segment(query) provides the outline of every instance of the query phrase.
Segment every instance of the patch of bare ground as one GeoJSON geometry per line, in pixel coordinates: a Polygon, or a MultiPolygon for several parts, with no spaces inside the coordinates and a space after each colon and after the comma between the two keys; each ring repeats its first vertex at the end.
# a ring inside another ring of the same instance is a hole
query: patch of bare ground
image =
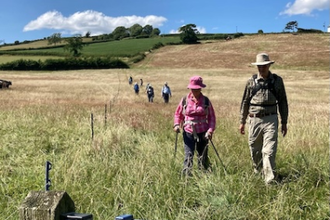
{"type": "Polygon", "coordinates": [[[205,69],[216,69],[220,68],[239,69],[244,69],[251,66],[250,63],[254,62],[256,54],[262,52],[266,52],[270,54],[271,59],[276,61],[275,66],[279,68],[302,70],[312,69],[319,70],[329,70],[329,34],[321,34],[300,34],[296,35],[288,34],[247,35],[239,38],[228,41],[221,40],[215,41],[202,41],[200,44],[167,46],[154,51],[148,55],[146,59],[137,65],[138,67],[161,68],[182,68],[205,69]]]}

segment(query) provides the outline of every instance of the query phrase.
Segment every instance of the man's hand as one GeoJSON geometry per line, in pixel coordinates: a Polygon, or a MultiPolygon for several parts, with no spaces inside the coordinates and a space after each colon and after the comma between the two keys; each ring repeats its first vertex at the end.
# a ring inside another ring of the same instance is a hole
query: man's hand
{"type": "Polygon", "coordinates": [[[243,136],[245,133],[245,124],[240,124],[239,129],[240,132],[243,136]]]}

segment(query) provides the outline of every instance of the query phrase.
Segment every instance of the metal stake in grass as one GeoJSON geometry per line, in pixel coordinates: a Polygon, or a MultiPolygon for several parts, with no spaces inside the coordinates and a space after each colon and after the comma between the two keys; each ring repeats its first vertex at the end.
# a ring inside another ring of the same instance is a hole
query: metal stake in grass
{"type": "Polygon", "coordinates": [[[49,189],[51,185],[51,181],[49,177],[49,171],[51,170],[52,166],[52,164],[48,161],[46,161],[45,174],[45,190],[48,191],[49,191],[49,189]]]}

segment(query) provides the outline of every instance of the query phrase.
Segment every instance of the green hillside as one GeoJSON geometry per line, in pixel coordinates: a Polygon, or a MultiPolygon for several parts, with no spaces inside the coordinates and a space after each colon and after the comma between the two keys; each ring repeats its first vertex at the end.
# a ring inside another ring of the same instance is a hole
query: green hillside
{"type": "MultiPolygon", "coordinates": [[[[177,35],[173,37],[157,37],[153,38],[133,39],[126,39],[118,41],[98,42],[84,42],[85,47],[83,48],[82,53],[83,56],[102,56],[125,57],[130,57],[140,53],[143,53],[152,49],[157,45],[175,44],[180,43],[180,39],[177,35]]],[[[66,56],[69,54],[63,48],[65,44],[64,43],[57,45],[47,45],[47,41],[35,43],[36,42],[14,46],[4,46],[0,48],[0,54],[5,55],[37,55],[35,56],[45,55],[66,56]]]]}

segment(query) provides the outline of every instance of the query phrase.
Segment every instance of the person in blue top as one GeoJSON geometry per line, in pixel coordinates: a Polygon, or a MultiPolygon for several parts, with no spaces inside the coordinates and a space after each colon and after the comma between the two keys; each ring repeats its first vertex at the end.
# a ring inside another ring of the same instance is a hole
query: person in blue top
{"type": "Polygon", "coordinates": [[[162,88],[161,94],[163,98],[165,103],[168,103],[169,101],[169,97],[173,96],[171,94],[171,92],[170,87],[169,87],[167,82],[165,82],[163,87],[162,88]]]}
{"type": "Polygon", "coordinates": [[[136,94],[139,94],[139,86],[137,82],[136,82],[134,86],[134,90],[136,94]]]}

